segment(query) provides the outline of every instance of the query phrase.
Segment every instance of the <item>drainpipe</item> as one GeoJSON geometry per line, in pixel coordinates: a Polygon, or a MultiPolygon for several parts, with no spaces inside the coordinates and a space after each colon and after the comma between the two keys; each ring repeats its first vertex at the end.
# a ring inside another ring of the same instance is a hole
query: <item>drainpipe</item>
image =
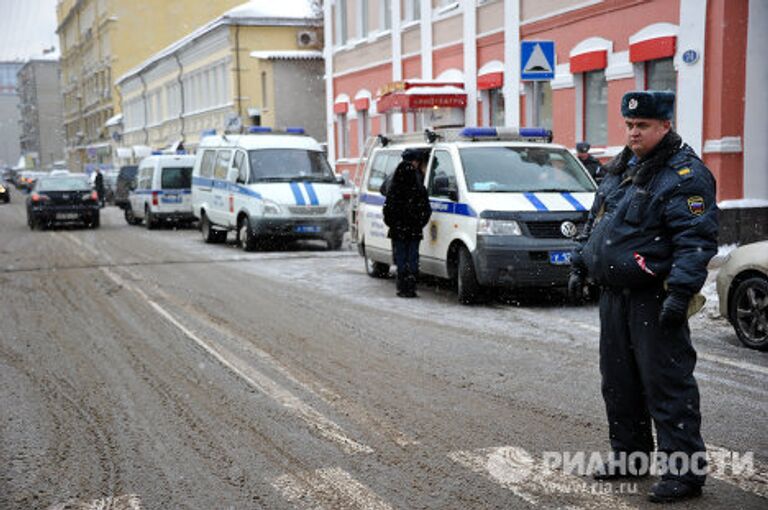
{"type": "Polygon", "coordinates": [[[146,92],[147,88],[146,82],[143,75],[139,73],[139,77],[141,81],[143,86],[142,95],[141,94],[143,104],[144,114],[143,128],[145,139],[145,145],[149,147],[149,135],[147,125],[147,121],[148,111],[146,98],[147,98],[146,92]]]}
{"type": "Polygon", "coordinates": [[[240,53],[239,33],[240,29],[239,23],[235,28],[235,41],[236,63],[236,68],[237,106],[237,110],[238,116],[242,119],[242,108],[241,85],[240,53]]]}
{"type": "Polygon", "coordinates": [[[182,144],[186,142],[185,135],[185,122],[184,118],[185,108],[185,101],[184,86],[183,82],[182,77],[184,70],[179,56],[178,51],[173,54],[177,63],[179,70],[178,76],[177,80],[179,84],[180,96],[180,107],[179,118],[181,130],[181,140],[182,144]]]}

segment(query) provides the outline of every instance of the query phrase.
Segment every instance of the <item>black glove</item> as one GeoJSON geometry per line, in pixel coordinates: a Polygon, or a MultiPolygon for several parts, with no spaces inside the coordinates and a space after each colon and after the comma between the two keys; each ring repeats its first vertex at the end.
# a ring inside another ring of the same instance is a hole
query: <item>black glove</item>
{"type": "Polygon", "coordinates": [[[690,299],[689,295],[678,292],[672,292],[664,300],[659,316],[659,323],[663,329],[673,329],[681,326],[687,320],[687,312],[690,299]]]}
{"type": "Polygon", "coordinates": [[[569,277],[567,290],[569,299],[576,301],[581,300],[583,297],[585,284],[586,284],[584,276],[581,273],[572,271],[569,277]]]}

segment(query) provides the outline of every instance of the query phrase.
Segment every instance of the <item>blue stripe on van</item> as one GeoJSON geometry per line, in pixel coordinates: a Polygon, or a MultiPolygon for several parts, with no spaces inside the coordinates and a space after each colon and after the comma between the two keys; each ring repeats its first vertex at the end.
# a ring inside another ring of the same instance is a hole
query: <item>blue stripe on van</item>
{"type": "Polygon", "coordinates": [[[319,202],[312,183],[310,182],[304,182],[304,185],[310,200],[311,205],[315,206],[319,205],[319,202]]]}
{"type": "Polygon", "coordinates": [[[533,193],[527,192],[523,194],[534,206],[538,211],[548,211],[548,209],[533,193]]]}
{"type": "Polygon", "coordinates": [[[303,195],[301,191],[297,182],[291,182],[290,185],[292,191],[297,205],[303,206],[306,205],[303,195]]]}
{"type": "Polygon", "coordinates": [[[201,177],[193,177],[193,186],[209,188],[223,189],[229,192],[240,194],[258,199],[262,198],[261,194],[245,186],[222,180],[218,180],[201,177]]]}
{"type": "Polygon", "coordinates": [[[562,192],[562,196],[578,211],[586,211],[587,209],[569,192],[562,192]]]}
{"type": "Polygon", "coordinates": [[[383,206],[385,202],[385,197],[380,195],[361,194],[359,198],[359,201],[367,204],[383,206]]]}

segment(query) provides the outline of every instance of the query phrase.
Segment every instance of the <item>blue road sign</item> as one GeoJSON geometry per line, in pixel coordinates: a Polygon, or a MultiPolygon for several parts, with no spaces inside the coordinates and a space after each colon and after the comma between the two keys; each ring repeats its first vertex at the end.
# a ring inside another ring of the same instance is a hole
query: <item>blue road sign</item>
{"type": "Polygon", "coordinates": [[[521,80],[526,81],[546,81],[554,79],[555,75],[555,46],[554,41],[521,41],[521,80]]]}

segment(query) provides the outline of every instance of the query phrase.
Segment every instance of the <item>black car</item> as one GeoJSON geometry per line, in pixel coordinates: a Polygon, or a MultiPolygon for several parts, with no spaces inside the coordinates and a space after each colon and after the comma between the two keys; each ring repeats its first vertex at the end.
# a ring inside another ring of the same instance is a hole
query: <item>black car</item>
{"type": "Polygon", "coordinates": [[[7,203],[9,203],[11,197],[10,192],[10,188],[8,187],[6,183],[1,180],[0,181],[0,202],[7,203]]]}
{"type": "Polygon", "coordinates": [[[27,214],[28,224],[31,229],[42,228],[58,223],[82,223],[91,228],[98,228],[100,221],[100,206],[97,193],[91,189],[91,185],[87,177],[83,175],[67,175],[69,176],[45,177],[39,178],[27,199],[27,214]]]}
{"type": "Polygon", "coordinates": [[[131,165],[121,167],[117,176],[115,186],[113,199],[115,205],[123,209],[130,208],[129,194],[132,183],[135,181],[139,166],[131,165]]]}

